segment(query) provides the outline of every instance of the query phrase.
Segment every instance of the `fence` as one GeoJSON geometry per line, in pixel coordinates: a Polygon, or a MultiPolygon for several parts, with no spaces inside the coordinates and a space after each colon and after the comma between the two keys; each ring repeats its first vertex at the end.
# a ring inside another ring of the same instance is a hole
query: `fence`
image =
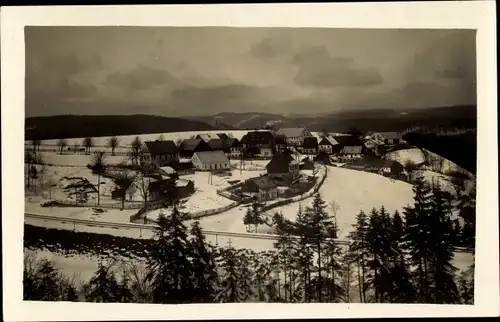
{"type": "Polygon", "coordinates": [[[79,207],[93,207],[113,209],[138,209],[142,207],[142,202],[124,202],[123,207],[121,202],[112,203],[100,202],[99,205],[95,202],[78,202],[63,200],[55,200],[56,206],[79,207]]]}
{"type": "Polygon", "coordinates": [[[323,166],[324,170],[323,175],[321,179],[317,185],[311,190],[302,195],[291,198],[284,200],[279,201],[265,206],[262,209],[262,211],[267,211],[271,209],[289,204],[294,202],[298,202],[313,196],[319,189],[323,184],[326,179],[327,175],[327,170],[326,166],[323,166]]]}

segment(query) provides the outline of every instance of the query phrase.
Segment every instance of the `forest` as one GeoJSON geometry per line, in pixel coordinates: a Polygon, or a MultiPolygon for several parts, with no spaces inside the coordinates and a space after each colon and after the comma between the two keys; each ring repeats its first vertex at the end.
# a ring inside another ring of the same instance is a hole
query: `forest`
{"type": "Polygon", "coordinates": [[[461,246],[473,251],[475,242],[475,193],[455,196],[442,190],[439,184],[428,185],[420,178],[413,184],[414,204],[405,208],[402,213],[389,214],[383,206],[368,213],[359,212],[350,237],[350,246],[341,245],[336,241],[337,230],[334,211],[330,211],[320,194],[315,195],[311,206],[299,210],[295,220],[289,220],[279,213],[274,214],[273,221],[279,236],[272,250],[260,252],[234,248],[231,244],[214,246],[205,241],[201,227],[197,221],[188,227],[183,223],[187,215],[174,203],[172,215],[160,217],[153,240],[138,240],[73,232],[49,231],[36,237],[33,233],[44,229],[25,226],[25,256],[23,286],[25,300],[180,304],[185,303],[277,302],[298,303],[324,302],[333,303],[406,303],[473,304],[474,294],[474,262],[468,270],[459,273],[453,262],[456,247],[461,246]],[[47,247],[55,244],[66,252],[82,254],[89,252],[96,254],[113,253],[132,258],[139,257],[143,259],[143,264],[133,260],[100,262],[92,278],[84,283],[76,283],[74,278],[59,270],[53,261],[38,258],[28,251],[47,247]],[[76,236],[68,240],[66,234],[76,236]],[[458,218],[453,218],[453,212],[458,213],[458,218]]]}

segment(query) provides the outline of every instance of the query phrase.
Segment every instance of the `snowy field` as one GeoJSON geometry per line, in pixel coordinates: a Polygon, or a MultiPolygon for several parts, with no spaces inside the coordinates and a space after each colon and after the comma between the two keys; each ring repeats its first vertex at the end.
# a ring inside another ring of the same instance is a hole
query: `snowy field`
{"type": "MultiPolygon", "coordinates": [[[[58,166],[64,166],[85,167],[92,162],[93,154],[78,153],[78,154],[69,153],[65,153],[61,154],[54,152],[45,152],[41,151],[40,153],[44,164],[48,164],[58,166]]],[[[104,160],[106,164],[116,165],[122,163],[128,163],[128,159],[123,156],[113,156],[107,153],[104,160]]],[[[96,148],[92,151],[96,151],[103,150],[96,148]]]]}
{"type": "MultiPolygon", "coordinates": [[[[340,238],[344,238],[350,232],[356,216],[362,210],[368,213],[374,207],[378,209],[383,205],[388,212],[392,213],[396,210],[402,211],[403,207],[413,203],[412,185],[399,181],[391,182],[388,178],[375,174],[335,167],[328,167],[328,175],[320,190],[321,195],[328,205],[333,201],[339,206],[337,213],[337,221],[340,231],[340,238]]],[[[247,232],[242,220],[246,210],[246,206],[240,206],[224,213],[200,219],[200,224],[204,229],[237,232],[247,232]]],[[[294,220],[301,203],[303,208],[310,205],[312,198],[308,198],[299,203],[293,203],[285,206],[272,209],[268,215],[272,215],[276,212],[282,212],[285,217],[294,220]]],[[[259,228],[259,233],[265,233],[269,228],[265,226],[259,228]]]]}
{"type": "MultiPolygon", "coordinates": [[[[249,131],[245,130],[212,130],[210,131],[194,131],[178,132],[164,133],[142,134],[115,136],[118,138],[119,142],[118,146],[122,148],[128,148],[135,138],[138,137],[142,142],[158,140],[161,135],[164,140],[172,140],[174,141],[188,139],[199,134],[211,134],[224,133],[239,140],[249,131]]],[[[95,147],[103,147],[107,148],[108,144],[109,136],[104,137],[93,137],[95,147]]],[[[83,146],[82,143],[85,138],[71,138],[67,139],[68,147],[73,147],[75,145],[83,146]]],[[[43,146],[47,145],[57,147],[57,140],[43,140],[41,144],[43,146]]],[[[31,146],[31,141],[25,141],[25,146],[31,146]]],[[[117,148],[117,152],[122,150],[117,148]]]]}

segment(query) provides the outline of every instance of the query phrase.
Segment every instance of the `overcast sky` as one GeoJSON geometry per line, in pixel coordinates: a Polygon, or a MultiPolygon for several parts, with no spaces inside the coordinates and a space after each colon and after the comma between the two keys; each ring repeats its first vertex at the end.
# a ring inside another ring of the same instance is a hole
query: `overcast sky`
{"type": "Polygon", "coordinates": [[[476,103],[476,70],[475,31],[439,30],[399,30],[274,28],[98,27],[26,27],[26,117],[65,114],[150,114],[169,116],[204,115],[227,111],[239,112],[256,111],[283,113],[322,113],[347,109],[386,108],[415,108],[476,103]]]}

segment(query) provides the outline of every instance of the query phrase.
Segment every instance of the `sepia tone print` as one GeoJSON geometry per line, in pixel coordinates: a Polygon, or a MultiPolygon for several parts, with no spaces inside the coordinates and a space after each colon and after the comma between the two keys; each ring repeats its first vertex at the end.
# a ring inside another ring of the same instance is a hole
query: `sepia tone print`
{"type": "Polygon", "coordinates": [[[25,27],[25,133],[24,300],[182,304],[186,303],[276,302],[297,303],[412,303],[473,304],[476,200],[476,32],[472,30],[414,29],[362,29],[182,27],[25,27]]]}

